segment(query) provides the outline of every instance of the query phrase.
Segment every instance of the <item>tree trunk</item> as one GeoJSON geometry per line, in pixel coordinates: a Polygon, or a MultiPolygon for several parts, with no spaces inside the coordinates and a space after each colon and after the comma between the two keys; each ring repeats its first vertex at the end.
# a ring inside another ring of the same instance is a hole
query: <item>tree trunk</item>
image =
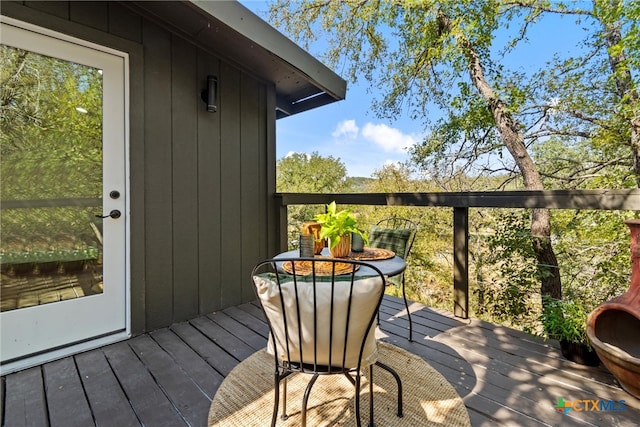
{"type": "MultiPolygon", "coordinates": [[[[504,103],[486,81],[479,57],[472,44],[467,39],[458,39],[466,53],[469,63],[470,76],[475,86],[486,101],[495,121],[503,142],[514,159],[522,175],[525,189],[535,191],[544,189],[541,177],[535,165],[526,148],[520,125],[509,112],[504,103]]],[[[550,236],[550,215],[548,209],[532,209],[532,217],[531,230],[533,247],[538,263],[538,268],[541,278],[541,294],[550,296],[555,299],[560,299],[562,295],[562,288],[557,259],[552,246],[550,236]]]]}

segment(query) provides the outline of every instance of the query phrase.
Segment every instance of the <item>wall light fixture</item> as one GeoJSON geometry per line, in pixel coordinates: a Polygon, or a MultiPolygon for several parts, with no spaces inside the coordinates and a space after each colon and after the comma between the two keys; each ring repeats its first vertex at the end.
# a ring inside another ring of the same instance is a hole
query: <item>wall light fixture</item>
{"type": "Polygon", "coordinates": [[[211,75],[207,75],[207,88],[201,92],[201,96],[202,100],[206,103],[206,111],[212,113],[217,112],[217,78],[211,75]]]}

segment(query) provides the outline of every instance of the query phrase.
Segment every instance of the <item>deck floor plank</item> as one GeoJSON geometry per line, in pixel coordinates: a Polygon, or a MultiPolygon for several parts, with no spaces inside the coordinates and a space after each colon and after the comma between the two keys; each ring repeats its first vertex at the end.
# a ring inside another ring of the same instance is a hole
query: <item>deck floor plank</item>
{"type": "Polygon", "coordinates": [[[148,335],[143,335],[131,339],[129,343],[143,362],[180,414],[190,426],[206,426],[209,406],[211,401],[189,377],[179,365],[148,335]]]}
{"type": "Polygon", "coordinates": [[[55,426],[74,425],[82,426],[94,424],[94,419],[81,382],[73,357],[68,357],[43,365],[43,373],[50,423],[55,426]]]}
{"type": "MultiPolygon", "coordinates": [[[[205,425],[211,399],[225,375],[243,359],[267,343],[268,327],[258,304],[251,303],[229,308],[119,343],[3,377],[1,425],[47,425],[56,426],[105,424],[99,403],[113,411],[127,413],[125,424],[153,426],[205,425]],[[108,393],[96,393],[99,384],[107,385],[108,393]],[[30,405],[29,415],[23,408],[30,405]]],[[[562,357],[557,343],[475,319],[460,320],[447,311],[410,304],[414,329],[414,342],[408,342],[408,321],[403,300],[385,295],[381,309],[381,327],[376,333],[379,339],[395,344],[423,358],[446,378],[466,403],[473,427],[507,426],[532,427],[560,425],[582,427],[605,426],[636,427],[640,416],[640,401],[625,393],[606,369],[586,367],[569,362],[562,357]],[[586,399],[625,400],[625,411],[570,411],[566,415],[555,410],[559,397],[569,401],[586,399]]]]}
{"type": "Polygon", "coordinates": [[[13,376],[7,378],[3,385],[12,392],[7,397],[2,406],[3,425],[19,427],[24,426],[48,426],[48,418],[42,374],[40,367],[33,367],[17,373],[13,376]]]}
{"type": "Polygon", "coordinates": [[[252,353],[264,347],[265,337],[267,335],[262,335],[248,328],[243,324],[234,319],[224,312],[220,312],[213,316],[207,316],[207,318],[231,334],[234,334],[251,348],[252,353]]]}
{"type": "MultiPolygon", "coordinates": [[[[617,386],[612,376],[602,368],[592,368],[575,364],[564,359],[555,357],[539,358],[534,362],[526,351],[520,354],[513,350],[513,345],[518,346],[518,340],[526,340],[531,345],[543,347],[551,345],[518,331],[506,333],[508,328],[497,327],[502,335],[507,334],[511,339],[505,344],[499,343],[493,327],[475,328],[470,324],[469,328],[476,330],[467,334],[466,329],[455,329],[457,320],[448,321],[438,318],[431,322],[432,315],[440,315],[425,309],[420,311],[421,316],[411,316],[414,323],[414,336],[426,336],[425,345],[441,352],[423,351],[410,347],[410,351],[421,355],[446,377],[454,386],[459,379],[456,369],[468,375],[469,370],[457,365],[456,361],[461,360],[470,365],[476,374],[476,381],[482,386],[479,392],[482,397],[489,397],[498,402],[506,402],[513,408],[528,407],[527,412],[534,413],[537,420],[549,425],[621,425],[636,426],[640,417],[639,402],[617,386]],[[625,400],[629,406],[626,411],[588,412],[570,411],[568,416],[562,415],[553,408],[560,396],[570,401],[569,395],[576,399],[625,400]],[[424,328],[423,322],[446,326],[440,334],[433,336],[433,328],[424,328]],[[448,362],[446,357],[458,355],[448,362]],[[450,372],[456,372],[453,377],[450,372]]],[[[406,316],[400,315],[382,325],[383,331],[392,333],[394,337],[403,335],[408,327],[406,316]]],[[[385,298],[385,305],[382,309],[386,314],[401,313],[404,308],[400,300],[393,302],[385,298]]],[[[548,354],[560,354],[559,349],[553,348],[548,354]]],[[[402,347],[402,338],[392,340],[402,347]]],[[[464,390],[457,389],[460,395],[464,397],[464,390]]],[[[524,419],[519,423],[528,423],[524,419]]],[[[504,424],[505,419],[499,421],[504,424]]]]}
{"type": "Polygon", "coordinates": [[[121,342],[107,346],[103,350],[105,355],[116,375],[139,420],[141,425],[163,427],[187,425],[172,403],[162,390],[144,364],[137,356],[127,342],[121,342]]]}
{"type": "Polygon", "coordinates": [[[209,339],[193,326],[186,322],[171,326],[171,330],[177,334],[184,341],[211,366],[224,377],[238,364],[240,359],[235,358],[213,341],[209,339]]]}
{"type": "Polygon", "coordinates": [[[253,354],[257,350],[250,346],[237,336],[236,337],[218,324],[207,317],[203,316],[195,319],[190,322],[196,329],[209,338],[231,355],[239,360],[244,360],[253,354]]]}
{"type": "Polygon", "coordinates": [[[103,426],[110,426],[117,427],[140,424],[116,377],[103,353],[99,351],[91,351],[80,354],[75,357],[77,368],[93,413],[96,424],[103,426]]]}
{"type": "MultiPolygon", "coordinates": [[[[225,312],[224,313],[233,318],[238,322],[260,335],[264,337],[267,337],[269,333],[269,329],[267,324],[264,320],[263,317],[257,318],[246,311],[238,307],[231,307],[222,311],[225,312]]],[[[215,317],[216,313],[208,317],[215,317]]]]}
{"type": "Polygon", "coordinates": [[[213,399],[216,391],[225,378],[208,364],[204,360],[173,332],[168,329],[161,329],[150,334],[155,341],[181,366],[190,377],[210,399],[213,399]]]}

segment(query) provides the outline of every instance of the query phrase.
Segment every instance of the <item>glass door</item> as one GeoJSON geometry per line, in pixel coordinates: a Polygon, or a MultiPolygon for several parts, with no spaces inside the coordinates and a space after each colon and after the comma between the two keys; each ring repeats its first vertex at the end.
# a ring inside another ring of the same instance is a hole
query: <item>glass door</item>
{"type": "Polygon", "coordinates": [[[2,364],[63,348],[127,330],[126,213],[126,56],[3,18],[0,57],[1,114],[0,119],[0,191],[1,341],[2,364]]]}

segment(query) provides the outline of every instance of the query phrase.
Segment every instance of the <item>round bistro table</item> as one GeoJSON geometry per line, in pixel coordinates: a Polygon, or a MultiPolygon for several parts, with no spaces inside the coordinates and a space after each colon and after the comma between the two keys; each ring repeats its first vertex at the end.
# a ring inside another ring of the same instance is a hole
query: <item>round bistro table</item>
{"type": "MultiPolygon", "coordinates": [[[[400,257],[396,255],[391,258],[376,260],[361,260],[361,262],[373,265],[381,271],[384,275],[388,277],[397,275],[403,272],[406,268],[406,261],[400,257]]],[[[296,249],[281,253],[275,256],[274,259],[289,259],[300,258],[299,249],[296,249]]],[[[370,276],[376,274],[372,269],[362,265],[355,273],[356,277],[363,276],[370,276]]],[[[320,255],[316,255],[314,258],[321,260],[323,258],[330,259],[329,249],[325,247],[320,255]]],[[[359,253],[355,253],[353,257],[344,258],[348,260],[358,260],[357,255],[359,253]]],[[[338,260],[343,258],[338,258],[338,260]]]]}

